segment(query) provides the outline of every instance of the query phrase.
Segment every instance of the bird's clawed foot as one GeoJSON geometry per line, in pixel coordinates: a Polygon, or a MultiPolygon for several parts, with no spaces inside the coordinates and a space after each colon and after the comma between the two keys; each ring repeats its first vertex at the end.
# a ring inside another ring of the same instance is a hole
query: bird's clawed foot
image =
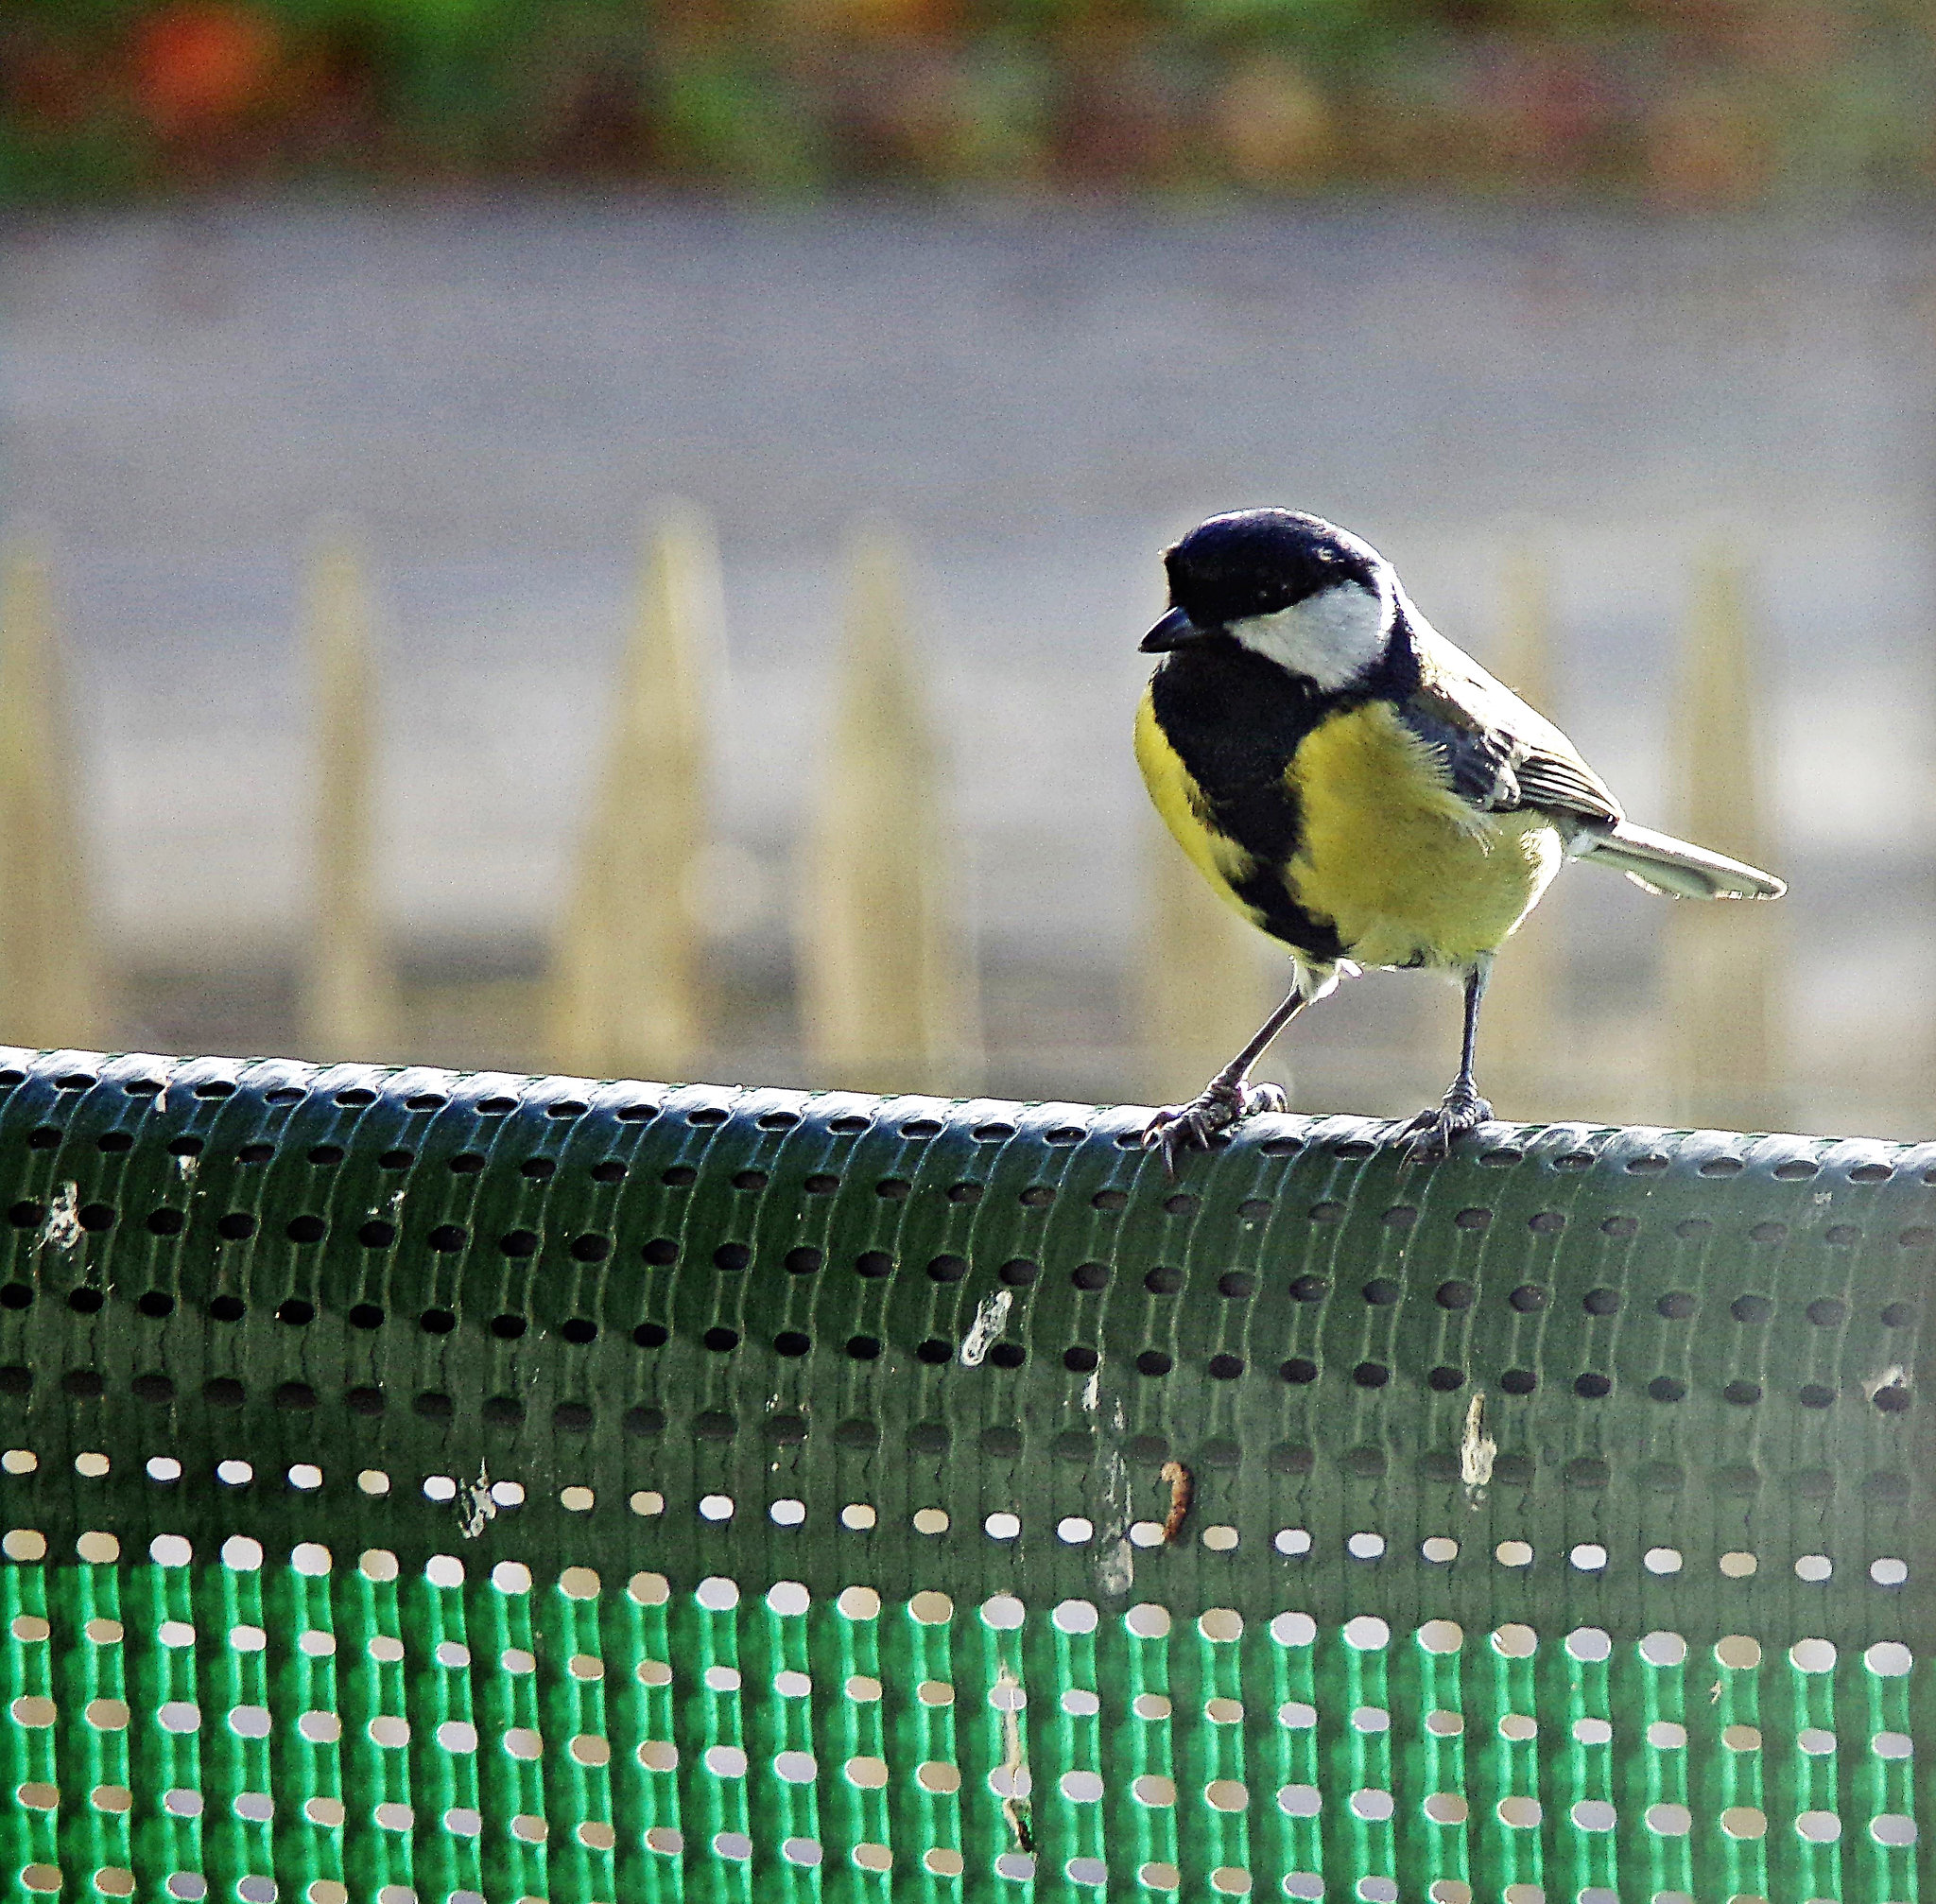
{"type": "Polygon", "coordinates": [[[1285,1091],[1273,1084],[1248,1084],[1230,1082],[1216,1078],[1189,1105],[1167,1107],[1158,1111],[1144,1130],[1144,1146],[1161,1150],[1167,1173],[1175,1178],[1183,1159],[1192,1151],[1206,1151],[1239,1121],[1261,1113],[1280,1113],[1288,1109],[1285,1091]]]}
{"type": "Polygon", "coordinates": [[[1493,1117],[1493,1106],[1467,1084],[1455,1083],[1439,1107],[1424,1111],[1407,1122],[1397,1134],[1396,1142],[1406,1150],[1408,1162],[1437,1163],[1447,1157],[1454,1139],[1493,1117]]]}

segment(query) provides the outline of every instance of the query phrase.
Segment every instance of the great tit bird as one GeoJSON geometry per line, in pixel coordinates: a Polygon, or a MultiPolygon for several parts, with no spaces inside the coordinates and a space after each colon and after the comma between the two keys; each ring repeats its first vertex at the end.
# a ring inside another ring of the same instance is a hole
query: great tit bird
{"type": "Polygon", "coordinates": [[[1472,1078],[1477,1021],[1493,960],[1568,857],[1612,866],[1651,892],[1698,899],[1775,898],[1786,890],[1779,878],[1703,848],[1636,826],[1563,733],[1436,632],[1411,603],[1391,563],[1359,537],[1308,513],[1264,508],[1211,517],[1165,552],[1171,606],[1140,645],[1162,657],[1137,712],[1135,753],[1153,804],[1183,849],[1224,901],[1291,951],[1295,983],[1285,1001],[1192,1103],[1158,1111],[1145,1134],[1170,1168],[1250,1114],[1286,1108],[1277,1087],[1249,1082],[1249,1069],[1296,1013],[1365,967],[1443,969],[1463,977],[1464,1016],[1460,1072],[1440,1105],[1410,1119],[1398,1135],[1414,1158],[1442,1159],[1455,1137],[1493,1116],[1472,1078]]]}

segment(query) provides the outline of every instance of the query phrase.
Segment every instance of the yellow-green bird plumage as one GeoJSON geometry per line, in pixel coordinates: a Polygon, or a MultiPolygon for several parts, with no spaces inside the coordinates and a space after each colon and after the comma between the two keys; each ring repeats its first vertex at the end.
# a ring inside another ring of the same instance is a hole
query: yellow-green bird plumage
{"type": "Polygon", "coordinates": [[[1323,723],[1302,742],[1288,770],[1305,810],[1305,842],[1288,868],[1288,884],[1305,909],[1334,919],[1349,958],[1365,966],[1402,965],[1413,961],[1464,968],[1500,945],[1536,902],[1559,866],[1563,846],[1551,822],[1535,812],[1486,813],[1474,809],[1453,790],[1443,761],[1429,744],[1405,727],[1389,703],[1373,702],[1323,723]]]}
{"type": "Polygon", "coordinates": [[[1207,817],[1207,805],[1183,760],[1155,718],[1151,692],[1147,687],[1138,707],[1134,734],[1134,753],[1150,797],[1166,826],[1218,896],[1260,930],[1265,926],[1261,911],[1239,897],[1235,884],[1255,871],[1255,861],[1236,840],[1216,829],[1207,817]]]}
{"type": "Polygon", "coordinates": [[[1215,824],[1204,798],[1155,717],[1152,695],[1146,692],[1136,718],[1135,753],[1153,805],[1179,844],[1221,897],[1253,924],[1270,930],[1265,913],[1236,889],[1275,872],[1301,910],[1334,928],[1340,955],[1361,966],[1440,965],[1463,969],[1503,943],[1541,896],[1564,857],[1560,834],[1549,819],[1532,810],[1493,814],[1474,807],[1454,789],[1440,753],[1405,725],[1390,703],[1376,701],[1340,711],[1301,737],[1282,771],[1303,822],[1296,849],[1281,866],[1267,868],[1215,824]]]}

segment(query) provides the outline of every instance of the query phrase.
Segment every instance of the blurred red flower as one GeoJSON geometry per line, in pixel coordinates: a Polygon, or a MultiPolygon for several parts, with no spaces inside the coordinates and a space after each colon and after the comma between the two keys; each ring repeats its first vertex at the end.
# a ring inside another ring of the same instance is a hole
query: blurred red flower
{"type": "Polygon", "coordinates": [[[146,18],[135,30],[131,49],[132,82],[136,99],[158,131],[167,134],[185,132],[231,119],[262,98],[275,71],[280,49],[275,26],[259,10],[226,0],[179,0],[146,18]]]}

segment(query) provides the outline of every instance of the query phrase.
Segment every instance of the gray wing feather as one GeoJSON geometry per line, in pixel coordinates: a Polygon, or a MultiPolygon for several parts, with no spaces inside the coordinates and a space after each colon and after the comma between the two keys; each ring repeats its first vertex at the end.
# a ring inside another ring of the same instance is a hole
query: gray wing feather
{"type": "Polygon", "coordinates": [[[1418,631],[1417,646],[1422,667],[1421,685],[1399,711],[1409,727],[1441,753],[1453,790],[1482,810],[1509,811],[1530,806],[1605,826],[1616,826],[1625,816],[1611,791],[1558,728],[1428,627],[1418,631]]]}
{"type": "Polygon", "coordinates": [[[1617,825],[1624,817],[1615,798],[1589,766],[1577,756],[1535,750],[1518,766],[1519,805],[1560,810],[1617,825]]]}

